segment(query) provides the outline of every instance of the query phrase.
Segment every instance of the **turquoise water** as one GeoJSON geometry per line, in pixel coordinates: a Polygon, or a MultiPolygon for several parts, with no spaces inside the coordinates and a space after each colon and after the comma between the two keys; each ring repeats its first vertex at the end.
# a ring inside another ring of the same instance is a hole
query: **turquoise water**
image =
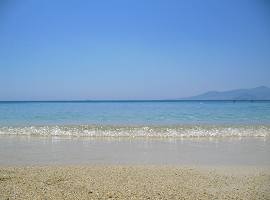
{"type": "Polygon", "coordinates": [[[255,135],[264,136],[269,134],[270,116],[270,101],[238,101],[234,102],[230,101],[107,101],[98,101],[94,102],[0,102],[0,133],[33,134],[37,133],[43,135],[57,134],[72,135],[89,135],[93,136],[98,135],[104,136],[117,135],[121,134],[126,136],[163,135],[169,136],[198,135],[226,135],[229,131],[231,135],[239,135],[241,130],[241,135],[255,135]]]}

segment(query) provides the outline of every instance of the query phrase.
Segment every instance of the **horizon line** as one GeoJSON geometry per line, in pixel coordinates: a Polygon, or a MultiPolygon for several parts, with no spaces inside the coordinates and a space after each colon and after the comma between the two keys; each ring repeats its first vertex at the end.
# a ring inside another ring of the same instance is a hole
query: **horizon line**
{"type": "Polygon", "coordinates": [[[230,101],[234,102],[238,101],[270,101],[270,99],[255,99],[257,100],[251,99],[249,100],[245,99],[241,100],[241,99],[236,100],[234,99],[230,99],[232,100],[226,99],[222,100],[222,99],[215,100],[211,99],[207,100],[191,99],[137,99],[139,100],[133,99],[129,99],[131,100],[125,99],[120,99],[114,100],[110,99],[112,100],[0,100],[0,103],[13,103],[11,102],[18,103],[32,103],[38,102],[36,103],[49,102],[56,102],[54,103],[61,102],[79,102],[77,103],[83,102],[87,103],[88,102],[167,102],[194,101],[230,101]]]}

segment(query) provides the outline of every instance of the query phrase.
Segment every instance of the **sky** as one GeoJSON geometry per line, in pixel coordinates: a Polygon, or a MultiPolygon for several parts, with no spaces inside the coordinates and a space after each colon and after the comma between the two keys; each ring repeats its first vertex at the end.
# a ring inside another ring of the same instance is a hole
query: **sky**
{"type": "Polygon", "coordinates": [[[44,1],[30,0],[0,0],[0,100],[82,100],[91,99],[95,100],[138,99],[165,99],[186,97],[213,90],[221,91],[239,88],[250,88],[264,85],[270,87],[270,1],[264,0],[188,0],[98,0],[94,1],[80,0],[48,0],[44,1]]]}

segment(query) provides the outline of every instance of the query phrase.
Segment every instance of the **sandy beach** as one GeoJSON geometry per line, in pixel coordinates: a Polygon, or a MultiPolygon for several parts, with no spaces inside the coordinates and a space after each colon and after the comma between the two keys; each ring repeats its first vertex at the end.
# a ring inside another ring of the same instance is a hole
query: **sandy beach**
{"type": "Polygon", "coordinates": [[[257,138],[191,139],[161,139],[123,138],[80,138],[46,137],[0,136],[0,199],[113,199],[247,199],[270,199],[269,140],[257,138]]]}
{"type": "Polygon", "coordinates": [[[170,166],[134,166],[94,165],[89,165],[85,166],[60,166],[26,167],[6,167],[0,169],[0,199],[270,199],[270,170],[265,168],[243,167],[235,168],[223,167],[209,168],[170,166]]]}

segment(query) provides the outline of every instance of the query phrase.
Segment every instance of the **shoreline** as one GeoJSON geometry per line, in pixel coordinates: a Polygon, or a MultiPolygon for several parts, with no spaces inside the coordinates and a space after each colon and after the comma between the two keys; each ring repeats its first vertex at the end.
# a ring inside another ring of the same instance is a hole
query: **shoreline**
{"type": "Polygon", "coordinates": [[[219,138],[242,137],[255,137],[270,138],[270,125],[268,124],[231,124],[200,124],[166,125],[100,125],[91,124],[87,125],[44,125],[4,126],[0,126],[0,135],[12,135],[39,136],[48,137],[52,136],[65,137],[67,136],[72,137],[112,137],[149,138],[201,138],[208,137],[219,138]]]}
{"type": "Polygon", "coordinates": [[[51,165],[61,164],[66,165],[91,164],[115,164],[124,165],[128,164],[167,165],[193,165],[197,166],[210,165],[215,166],[222,165],[270,166],[270,161],[269,157],[270,151],[270,140],[267,138],[192,138],[181,139],[125,138],[99,138],[79,137],[73,138],[53,137],[19,136],[2,136],[0,138],[0,166],[51,165]]]}
{"type": "Polygon", "coordinates": [[[68,138],[56,136],[52,137],[5,135],[0,135],[0,199],[108,199],[184,199],[188,200],[199,199],[203,200],[212,199],[251,199],[270,199],[270,140],[266,138],[258,138],[254,137],[248,138],[182,138],[178,139],[137,138],[122,138],[116,137],[98,138],[82,137],[68,138]]]}
{"type": "Polygon", "coordinates": [[[22,199],[42,199],[46,198],[61,199],[165,199],[270,199],[270,168],[246,167],[203,167],[181,166],[145,165],[68,165],[63,166],[7,167],[0,167],[0,199],[11,199],[15,198],[22,199]]]}

